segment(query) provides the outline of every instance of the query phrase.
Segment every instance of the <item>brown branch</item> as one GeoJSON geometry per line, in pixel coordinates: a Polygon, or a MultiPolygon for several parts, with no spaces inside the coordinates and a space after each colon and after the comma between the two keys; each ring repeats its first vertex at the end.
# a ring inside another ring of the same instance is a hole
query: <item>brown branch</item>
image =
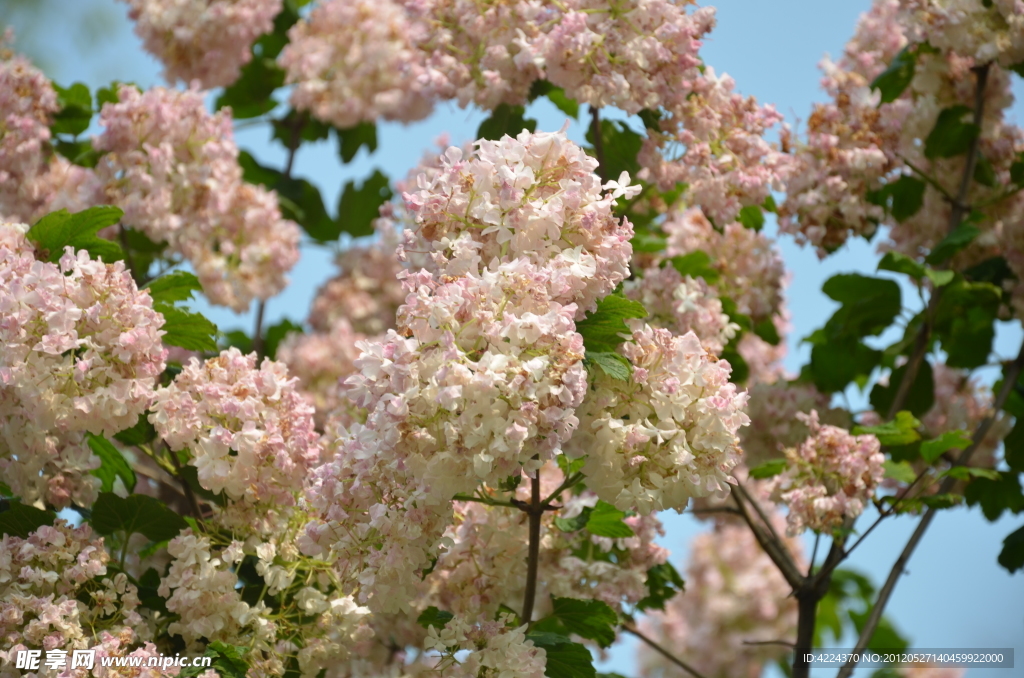
{"type": "Polygon", "coordinates": [[[733,495],[739,512],[750,528],[761,547],[772,560],[790,585],[795,591],[804,585],[804,577],[797,567],[788,551],[779,539],[767,534],[764,530],[752,517],[740,497],[743,496],[749,499],[742,487],[737,486],[738,492],[733,495]]]}
{"type": "MultiPolygon", "coordinates": [[[[929,507],[892,568],[871,609],[852,655],[855,656],[864,650],[874,633],[897,582],[904,572],[906,565],[921,539],[935,517],[936,509],[929,507]]],[[[989,415],[980,423],[972,437],[972,442],[959,456],[956,465],[965,465],[987,435],[1014,388],[1024,366],[1024,344],[1018,355],[1005,371],[1002,387],[994,400],[989,415]]],[[[846,663],[839,671],[837,678],[849,678],[857,664],[851,661],[846,663]]],[[[939,494],[948,492],[958,480],[948,476],[939,487],[939,494]]]]}
{"type": "Polygon", "coordinates": [[[538,468],[531,480],[531,502],[525,510],[528,516],[529,524],[529,535],[527,573],[527,578],[522,611],[522,623],[527,624],[531,622],[535,601],[538,572],[541,519],[544,512],[544,505],[541,500],[540,470],[538,468]]]}
{"type": "Polygon", "coordinates": [[[623,630],[633,635],[661,654],[672,663],[686,671],[695,678],[705,678],[700,672],[671,653],[659,644],[634,627],[622,625],[623,630]]]}
{"type": "Polygon", "coordinates": [[[262,328],[263,326],[266,301],[261,299],[257,302],[256,316],[252,346],[253,350],[256,354],[258,364],[265,356],[265,343],[262,328]]]}

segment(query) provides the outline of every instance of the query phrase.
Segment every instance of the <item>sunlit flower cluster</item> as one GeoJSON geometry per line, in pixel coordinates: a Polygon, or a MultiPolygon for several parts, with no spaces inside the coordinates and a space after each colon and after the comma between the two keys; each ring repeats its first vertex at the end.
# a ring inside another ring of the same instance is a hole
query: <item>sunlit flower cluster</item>
{"type": "Polygon", "coordinates": [[[291,96],[292,105],[340,128],[348,128],[364,121],[375,121],[378,117],[409,122],[425,117],[432,111],[434,95],[422,57],[415,49],[426,29],[406,13],[401,3],[393,0],[329,0],[319,4],[289,31],[289,41],[279,57],[279,63],[286,71],[288,83],[296,84],[291,96]]]}
{"type": "Polygon", "coordinates": [[[626,297],[640,301],[649,312],[647,322],[656,327],[664,328],[680,335],[693,331],[710,354],[720,355],[725,346],[738,332],[740,326],[730,321],[715,290],[702,278],[695,279],[688,275],[683,277],[672,265],[659,268],[653,267],[643,271],[642,276],[625,282],[623,292],[626,297]]]}
{"type": "Polygon", "coordinates": [[[26,502],[44,501],[62,509],[73,501],[85,507],[95,501],[97,480],[86,475],[99,464],[82,437],[85,432],[111,435],[131,426],[152,401],[156,377],[163,371],[166,352],[161,342],[163,316],[153,310],[150,294],[139,291],[121,261],[108,265],[80,250],[76,256],[69,247],[57,264],[37,259],[33,243],[26,238],[27,227],[19,224],[0,224],[0,375],[0,414],[5,421],[0,437],[0,464],[6,484],[26,502]]]}
{"type": "Polygon", "coordinates": [[[1006,68],[1024,62],[1024,7],[1016,0],[904,0],[901,4],[905,23],[911,27],[910,37],[912,41],[920,43],[926,42],[939,50],[953,52],[973,59],[978,63],[995,62],[1006,68]]]}
{"type": "Polygon", "coordinates": [[[812,410],[810,414],[797,415],[808,427],[811,435],[797,447],[785,450],[787,469],[771,481],[772,498],[788,506],[787,533],[797,535],[808,529],[820,532],[827,532],[842,526],[845,519],[859,516],[883,479],[883,457],[878,439],[872,435],[853,435],[839,427],[820,424],[817,412],[812,410]]]}
{"type": "Polygon", "coordinates": [[[135,32],[143,41],[145,49],[158,58],[165,66],[164,75],[169,82],[181,81],[188,84],[197,79],[204,88],[226,87],[238,78],[240,69],[251,60],[250,48],[259,36],[272,30],[274,17],[282,10],[282,0],[120,0],[129,4],[129,18],[135,22],[135,32]]]}
{"type": "Polygon", "coordinates": [[[796,415],[816,410],[825,424],[848,427],[850,423],[849,417],[841,410],[829,408],[830,398],[816,389],[813,384],[778,382],[772,384],[758,383],[750,387],[747,412],[750,418],[750,425],[740,432],[745,464],[752,468],[771,459],[782,458],[784,449],[796,447],[808,437],[810,430],[804,420],[796,415]]]}
{"type": "Polygon", "coordinates": [[[595,107],[615,106],[633,115],[643,109],[673,108],[685,99],[700,76],[701,59],[698,54],[702,39],[715,25],[715,9],[704,6],[689,13],[685,9],[692,3],[660,0],[606,2],[602,0],[571,0],[561,5],[564,9],[556,25],[531,47],[543,62],[547,79],[564,89],[570,97],[595,107]]]}
{"type": "Polygon", "coordinates": [[[444,675],[456,678],[475,678],[479,676],[499,676],[503,678],[541,678],[545,677],[546,650],[534,646],[533,641],[526,639],[526,626],[514,628],[511,615],[504,613],[494,621],[482,620],[472,623],[460,617],[453,618],[442,628],[431,626],[424,644],[424,650],[440,652],[441,659],[436,668],[444,675]],[[464,650],[470,650],[469,655],[461,656],[464,650]]]}
{"type": "Polygon", "coordinates": [[[189,464],[196,467],[199,484],[213,493],[223,492],[230,501],[218,517],[238,530],[248,525],[262,533],[274,530],[279,522],[287,519],[288,508],[294,505],[309,471],[319,461],[320,449],[312,418],[313,410],[296,390],[295,379],[289,376],[284,364],[265,359],[258,368],[255,354],[243,355],[234,347],[204,362],[192,358],[170,385],[157,393],[150,420],[173,451],[190,450],[189,464]]]}
{"type": "Polygon", "coordinates": [[[3,36],[0,34],[0,219],[31,221],[47,201],[49,192],[45,188],[46,152],[51,135],[49,128],[53,114],[59,110],[56,93],[48,79],[23,57],[12,54],[5,50],[3,36]]]}
{"type": "Polygon", "coordinates": [[[703,251],[710,256],[710,264],[719,274],[719,279],[713,283],[719,294],[732,299],[740,313],[747,315],[756,323],[770,318],[780,310],[783,302],[782,290],[785,284],[785,271],[781,256],[774,244],[766,235],[746,228],[736,222],[727,224],[720,230],[716,230],[698,207],[671,213],[661,227],[668,236],[667,256],[672,257],[703,251]]]}
{"type": "Polygon", "coordinates": [[[193,265],[210,301],[241,311],[255,298],[266,299],[280,291],[286,283],[285,273],[298,261],[299,228],[292,222],[282,219],[274,193],[243,182],[229,112],[208,113],[199,90],[176,91],[156,87],[144,93],[126,85],[119,90],[119,102],[104,104],[99,120],[106,130],[93,141],[96,148],[105,153],[95,171],[102,185],[96,201],[120,206],[125,212],[123,224],[139,229],[156,242],[167,241],[172,251],[183,255],[193,265]]]}
{"type": "Polygon", "coordinates": [[[668,108],[668,114],[660,119],[657,130],[650,130],[638,159],[645,168],[641,178],[652,180],[666,191],[678,183],[688,184],[685,193],[688,204],[699,205],[707,216],[720,226],[736,220],[742,208],[760,206],[770,197],[773,190],[781,190],[792,171],[792,158],[764,139],[765,132],[782,122],[782,117],[771,105],[761,107],[753,97],[744,97],[734,91],[735,83],[727,74],[719,77],[709,68],[691,83],[692,94],[668,108]]]}
{"type": "Polygon", "coordinates": [[[546,269],[548,297],[559,304],[577,303],[576,318],[595,308],[597,299],[610,293],[628,274],[632,228],[628,221],[616,219],[612,213],[613,201],[621,196],[632,197],[641,187],[629,185],[628,174],[603,186],[594,172],[598,162],[560,133],[537,134],[523,132],[516,139],[506,137],[499,141],[480,140],[473,156],[465,159],[462,149],[451,147],[444,155],[441,171],[432,177],[422,174],[417,190],[404,194],[406,206],[415,221],[399,253],[427,253],[430,273],[440,276],[456,276],[494,266],[494,262],[522,258],[546,269]]]}
{"type": "Polygon", "coordinates": [[[4,534],[0,540],[0,658],[6,666],[13,666],[17,651],[27,649],[84,649],[91,646],[102,631],[124,631],[131,635],[135,627],[142,625],[142,619],[136,610],[139,604],[136,588],[123,573],[112,574],[108,572],[109,557],[100,538],[95,538],[90,527],[73,528],[61,519],[52,526],[40,526],[25,539],[4,534]]]}
{"type": "Polygon", "coordinates": [[[618,349],[633,367],[630,381],[621,381],[602,374],[592,375],[593,384],[578,412],[581,425],[565,450],[572,457],[588,456],[584,468],[588,485],[600,498],[623,510],[636,510],[643,514],[670,508],[681,512],[690,498],[728,493],[727,476],[739,459],[737,432],[749,420],[743,411],[747,396],[729,382],[731,366],[709,355],[693,332],[679,337],[632,320],[632,337],[618,349]]]}

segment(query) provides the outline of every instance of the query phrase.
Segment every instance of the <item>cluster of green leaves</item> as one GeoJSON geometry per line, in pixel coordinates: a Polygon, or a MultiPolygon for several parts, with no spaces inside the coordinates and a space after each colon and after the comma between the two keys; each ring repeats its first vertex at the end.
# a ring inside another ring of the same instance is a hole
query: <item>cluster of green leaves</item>
{"type": "Polygon", "coordinates": [[[104,104],[118,102],[118,89],[125,83],[115,82],[108,86],[97,89],[95,96],[86,85],[77,82],[65,88],[54,83],[59,108],[50,127],[54,149],[61,155],[73,163],[85,167],[95,167],[99,160],[101,154],[93,149],[91,140],[81,136],[89,129],[94,114],[99,113],[104,104]]]}
{"type": "MultiPolygon", "coordinates": [[[[814,646],[822,647],[837,643],[847,632],[852,631],[859,635],[863,627],[875,599],[875,587],[867,577],[852,570],[838,568],[833,572],[828,591],[819,604],[814,635],[814,646]]],[[[887,618],[883,617],[867,646],[868,651],[900,652],[908,647],[908,642],[887,618]]]]}

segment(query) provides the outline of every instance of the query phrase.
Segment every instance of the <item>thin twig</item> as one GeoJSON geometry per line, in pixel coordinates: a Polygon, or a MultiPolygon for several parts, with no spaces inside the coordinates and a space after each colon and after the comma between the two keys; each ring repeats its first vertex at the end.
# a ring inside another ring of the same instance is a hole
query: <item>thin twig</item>
{"type": "Polygon", "coordinates": [[[596,158],[598,162],[597,173],[603,183],[607,182],[606,165],[605,167],[602,132],[599,112],[600,107],[591,106],[591,131],[593,138],[593,144],[596,158]]]}
{"type": "Polygon", "coordinates": [[[197,498],[192,489],[183,476],[183,469],[180,462],[177,457],[177,453],[168,448],[169,456],[176,471],[177,478],[183,490],[193,516],[197,519],[202,519],[202,515],[197,498]]]}
{"type": "Polygon", "coordinates": [[[622,625],[622,630],[633,635],[661,654],[672,663],[681,668],[690,674],[695,678],[705,678],[700,672],[671,653],[659,644],[635,628],[627,625],[622,625]]]}
{"type": "Polygon", "coordinates": [[[253,349],[257,356],[258,364],[265,356],[265,344],[263,334],[263,328],[264,316],[266,304],[265,300],[260,299],[257,304],[256,315],[252,345],[253,349]]]}
{"type": "Polygon", "coordinates": [[[527,576],[522,613],[522,623],[527,624],[531,622],[535,601],[538,572],[541,519],[544,511],[541,499],[540,472],[539,468],[531,479],[531,501],[527,511],[529,523],[529,534],[527,576]]]}
{"type": "MultiPolygon", "coordinates": [[[[907,563],[936,514],[936,508],[929,507],[906,545],[894,564],[870,611],[855,648],[850,656],[855,656],[864,650],[874,633],[897,582],[904,572],[907,563]]],[[[980,423],[972,437],[972,443],[960,454],[956,465],[965,465],[987,435],[1014,388],[1024,366],[1024,344],[1018,355],[1005,371],[1002,387],[994,400],[989,415],[980,423]]],[[[849,678],[856,666],[855,662],[849,661],[840,670],[836,678],[849,678]]],[[[947,477],[940,486],[939,493],[947,493],[957,481],[954,477],[947,477]]]]}
{"type": "Polygon", "coordinates": [[[582,480],[584,476],[582,473],[576,473],[568,478],[541,503],[546,507],[549,506],[553,500],[557,498],[564,491],[574,486],[582,480]]]}
{"type": "Polygon", "coordinates": [[[804,583],[803,575],[796,566],[791,556],[780,541],[772,539],[754,519],[746,508],[738,493],[734,493],[733,497],[737,505],[739,512],[750,528],[761,547],[772,560],[794,590],[799,589],[804,583]]]}

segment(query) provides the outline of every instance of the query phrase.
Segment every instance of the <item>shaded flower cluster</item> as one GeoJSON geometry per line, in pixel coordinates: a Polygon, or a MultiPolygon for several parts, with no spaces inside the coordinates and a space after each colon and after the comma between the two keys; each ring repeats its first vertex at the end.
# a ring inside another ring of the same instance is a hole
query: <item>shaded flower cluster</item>
{"type": "Polygon", "coordinates": [[[166,352],[161,343],[163,316],[153,310],[149,292],[139,291],[121,261],[110,265],[68,247],[57,264],[37,259],[33,243],[26,239],[27,226],[16,224],[0,224],[0,385],[0,415],[6,421],[0,433],[0,471],[15,494],[27,502],[44,501],[60,509],[73,502],[86,507],[95,500],[99,480],[87,474],[99,465],[85,441],[85,432],[110,435],[133,426],[152,401],[156,377],[164,370],[166,352]]]}

